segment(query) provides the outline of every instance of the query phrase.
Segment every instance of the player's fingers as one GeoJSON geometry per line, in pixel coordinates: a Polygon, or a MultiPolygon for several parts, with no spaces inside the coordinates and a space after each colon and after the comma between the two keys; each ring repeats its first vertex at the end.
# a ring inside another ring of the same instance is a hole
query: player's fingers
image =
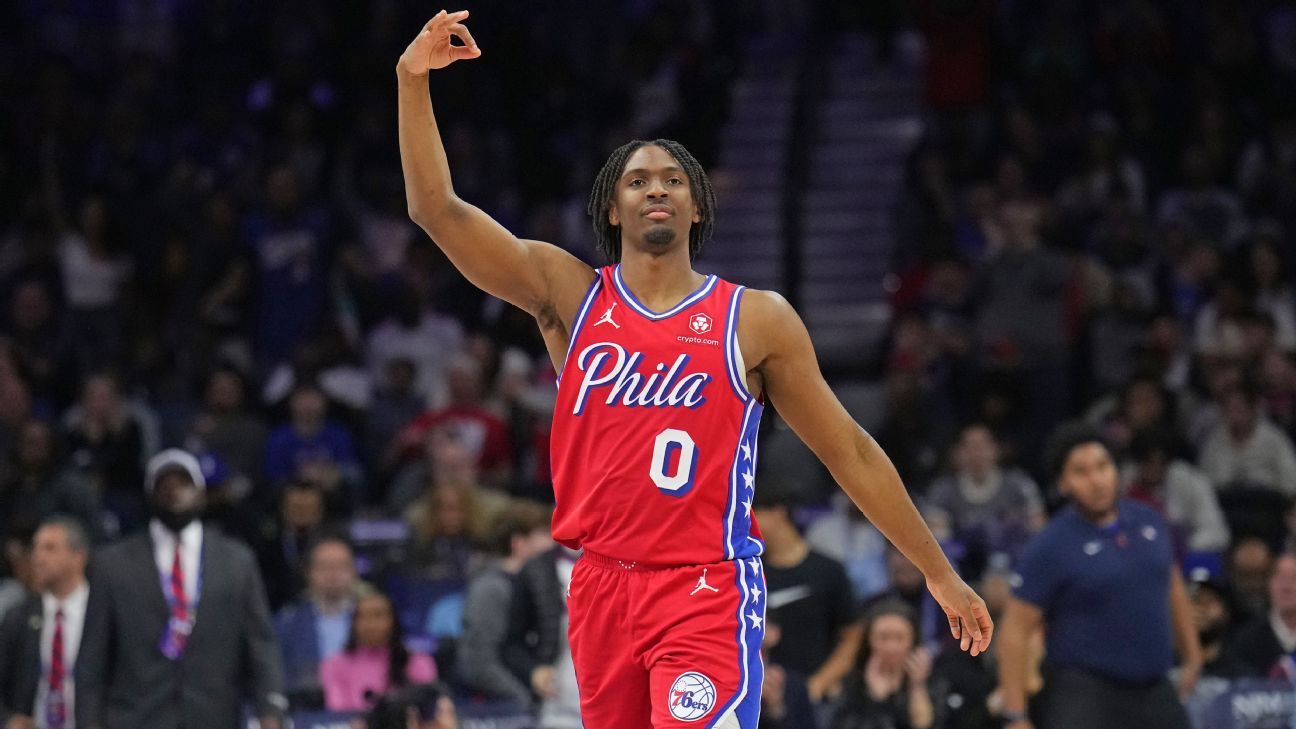
{"type": "Polygon", "coordinates": [[[972,606],[981,634],[980,652],[985,652],[988,648],[991,642],[995,627],[992,619],[985,605],[983,600],[978,599],[972,606]]]}
{"type": "Polygon", "coordinates": [[[978,655],[981,651],[982,637],[982,626],[973,608],[971,601],[964,599],[961,606],[960,615],[964,628],[964,639],[962,648],[965,652],[970,650],[972,656],[978,655]]]}
{"type": "Polygon", "coordinates": [[[453,23],[449,28],[451,34],[459,37],[466,47],[471,48],[477,48],[476,43],[467,27],[461,23],[453,23]]]}
{"type": "Polygon", "coordinates": [[[442,10],[425,23],[422,30],[426,31],[431,30],[435,24],[447,15],[447,11],[442,10]]]}
{"type": "Polygon", "coordinates": [[[958,615],[954,610],[946,609],[945,611],[949,624],[952,637],[958,641],[961,637],[961,633],[958,615]]]}
{"type": "Polygon", "coordinates": [[[451,46],[450,51],[451,61],[463,60],[475,58],[481,55],[480,49],[476,47],[458,46],[451,46]]]}

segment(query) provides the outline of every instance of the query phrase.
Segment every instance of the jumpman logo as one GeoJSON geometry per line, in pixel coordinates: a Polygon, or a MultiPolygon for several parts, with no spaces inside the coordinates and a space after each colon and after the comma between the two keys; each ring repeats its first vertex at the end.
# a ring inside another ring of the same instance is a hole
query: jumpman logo
{"type": "Polygon", "coordinates": [[[718,589],[707,584],[706,581],[707,569],[704,569],[702,576],[701,575],[696,586],[690,594],[691,596],[704,589],[719,593],[718,589]]]}
{"type": "Polygon", "coordinates": [[[613,304],[606,310],[602,316],[594,325],[595,326],[606,323],[611,325],[618,329],[622,328],[612,318],[613,311],[617,304],[617,302],[613,302],[613,304]]]}

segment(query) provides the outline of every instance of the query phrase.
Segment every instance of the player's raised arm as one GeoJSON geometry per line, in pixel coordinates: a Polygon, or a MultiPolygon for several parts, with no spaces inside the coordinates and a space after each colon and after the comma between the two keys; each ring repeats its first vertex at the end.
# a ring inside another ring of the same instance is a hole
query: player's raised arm
{"type": "Polygon", "coordinates": [[[458,198],[454,193],[447,158],[430,101],[427,77],[430,70],[441,69],[458,60],[475,59],[482,54],[464,23],[469,11],[441,12],[431,19],[409,45],[397,62],[399,117],[399,145],[410,217],[432,238],[454,264],[474,285],[539,317],[555,308],[566,316],[578,305],[564,299],[574,296],[577,302],[594,276],[591,268],[558,247],[535,241],[520,240],[478,208],[458,198]],[[452,45],[452,36],[462,41],[463,45],[452,45]]]}
{"type": "Polygon", "coordinates": [[[915,507],[891,461],[873,439],[850,416],[823,379],[809,335],[799,316],[781,296],[773,292],[750,291],[743,299],[740,321],[753,322],[752,335],[740,341],[750,367],[753,363],[762,380],[764,392],[787,423],[827,467],[837,482],[876,527],[925,574],[927,586],[948,617],[951,631],[963,648],[975,655],[988,648],[994,626],[983,601],[957,575],[915,507]]]}

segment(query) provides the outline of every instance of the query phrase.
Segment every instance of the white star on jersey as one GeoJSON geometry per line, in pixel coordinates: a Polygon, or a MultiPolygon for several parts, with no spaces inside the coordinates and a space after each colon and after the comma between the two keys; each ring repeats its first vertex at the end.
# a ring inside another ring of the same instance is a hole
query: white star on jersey
{"type": "Polygon", "coordinates": [[[754,490],[754,474],[749,471],[745,471],[741,474],[743,478],[746,488],[754,490]]]}
{"type": "Polygon", "coordinates": [[[740,442],[740,449],[743,455],[744,460],[751,461],[751,450],[749,444],[746,442],[740,442]]]}
{"type": "Polygon", "coordinates": [[[618,329],[622,328],[612,318],[613,311],[618,303],[614,301],[612,304],[594,324],[595,327],[602,324],[611,324],[614,328],[618,329]]]}
{"type": "Polygon", "coordinates": [[[753,583],[752,588],[752,592],[753,600],[758,601],[762,593],[757,585],[753,583]]]}
{"type": "Polygon", "coordinates": [[[752,500],[748,499],[747,501],[743,502],[746,512],[746,516],[749,517],[751,516],[752,504],[752,500]]]}
{"type": "Polygon", "coordinates": [[[751,622],[751,627],[759,629],[762,625],[764,618],[757,614],[754,609],[746,616],[751,622]]]}

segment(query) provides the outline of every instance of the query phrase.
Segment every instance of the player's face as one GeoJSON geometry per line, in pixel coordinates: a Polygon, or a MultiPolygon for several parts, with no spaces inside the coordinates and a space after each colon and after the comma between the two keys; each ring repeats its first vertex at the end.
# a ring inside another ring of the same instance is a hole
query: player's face
{"type": "Polygon", "coordinates": [[[1103,517],[1109,515],[1115,508],[1117,496],[1118,474],[1111,457],[1105,446],[1099,443],[1085,443],[1072,449],[1065,462],[1061,482],[1061,489],[1081,510],[1091,517],[1103,517]]]}
{"type": "Polygon", "coordinates": [[[617,183],[615,199],[608,216],[611,223],[620,226],[623,243],[644,247],[650,252],[661,253],[681,245],[687,247],[689,228],[701,220],[693,199],[689,179],[677,161],[665,150],[654,145],[647,145],[635,151],[629,158],[617,183]]]}

